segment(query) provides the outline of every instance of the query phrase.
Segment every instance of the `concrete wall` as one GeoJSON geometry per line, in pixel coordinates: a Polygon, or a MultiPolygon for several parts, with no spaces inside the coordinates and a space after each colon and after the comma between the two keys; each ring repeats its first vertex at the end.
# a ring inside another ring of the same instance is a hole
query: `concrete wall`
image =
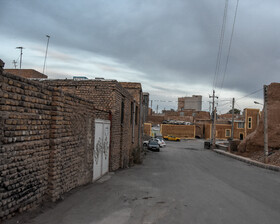
{"type": "Polygon", "coordinates": [[[195,138],[195,126],[193,125],[176,125],[162,124],[161,126],[161,130],[162,136],[172,135],[173,136],[187,139],[191,139],[195,138]]]}

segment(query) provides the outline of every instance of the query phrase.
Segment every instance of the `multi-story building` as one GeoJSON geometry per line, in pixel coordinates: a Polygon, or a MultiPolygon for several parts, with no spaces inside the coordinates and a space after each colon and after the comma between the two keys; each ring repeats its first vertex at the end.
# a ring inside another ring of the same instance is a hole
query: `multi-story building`
{"type": "Polygon", "coordinates": [[[202,109],[202,96],[200,95],[194,95],[191,97],[179,97],[178,100],[178,111],[181,111],[188,110],[192,109],[196,111],[201,111],[202,109]]]}

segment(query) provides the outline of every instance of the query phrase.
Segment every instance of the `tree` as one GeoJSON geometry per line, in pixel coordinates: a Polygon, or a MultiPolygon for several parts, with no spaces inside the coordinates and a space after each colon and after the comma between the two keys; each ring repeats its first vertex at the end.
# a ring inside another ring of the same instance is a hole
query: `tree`
{"type": "MultiPolygon", "coordinates": [[[[239,114],[240,115],[241,110],[234,108],[234,114],[239,114]]],[[[228,114],[232,114],[232,109],[228,111],[228,114]]]]}

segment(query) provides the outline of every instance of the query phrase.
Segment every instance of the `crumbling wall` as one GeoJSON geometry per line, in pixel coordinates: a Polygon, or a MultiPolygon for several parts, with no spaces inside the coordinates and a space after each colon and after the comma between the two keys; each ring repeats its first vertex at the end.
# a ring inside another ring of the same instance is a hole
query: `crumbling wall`
{"type": "MultiPolygon", "coordinates": [[[[280,133],[280,115],[279,117],[280,111],[280,83],[272,83],[268,86],[267,101],[268,99],[267,106],[268,128],[268,144],[269,148],[276,149],[280,149],[280,143],[279,139],[280,133]]],[[[261,150],[263,150],[264,144],[264,140],[263,115],[263,111],[262,113],[259,125],[255,131],[247,136],[240,144],[237,149],[241,152],[251,152],[261,150]]]]}

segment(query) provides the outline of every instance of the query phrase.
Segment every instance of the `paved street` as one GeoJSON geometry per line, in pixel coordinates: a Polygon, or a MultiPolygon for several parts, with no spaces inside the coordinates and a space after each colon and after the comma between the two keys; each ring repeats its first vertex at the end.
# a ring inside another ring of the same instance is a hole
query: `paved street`
{"type": "Polygon", "coordinates": [[[203,149],[203,140],[192,140],[179,142],[167,142],[167,147],[160,152],[149,152],[143,165],[135,166],[129,169],[119,171],[104,178],[98,183],[91,184],[74,191],[63,200],[27,222],[32,224],[124,224],[180,223],[230,224],[243,224],[256,223],[278,224],[280,219],[280,173],[259,168],[203,149]]]}

